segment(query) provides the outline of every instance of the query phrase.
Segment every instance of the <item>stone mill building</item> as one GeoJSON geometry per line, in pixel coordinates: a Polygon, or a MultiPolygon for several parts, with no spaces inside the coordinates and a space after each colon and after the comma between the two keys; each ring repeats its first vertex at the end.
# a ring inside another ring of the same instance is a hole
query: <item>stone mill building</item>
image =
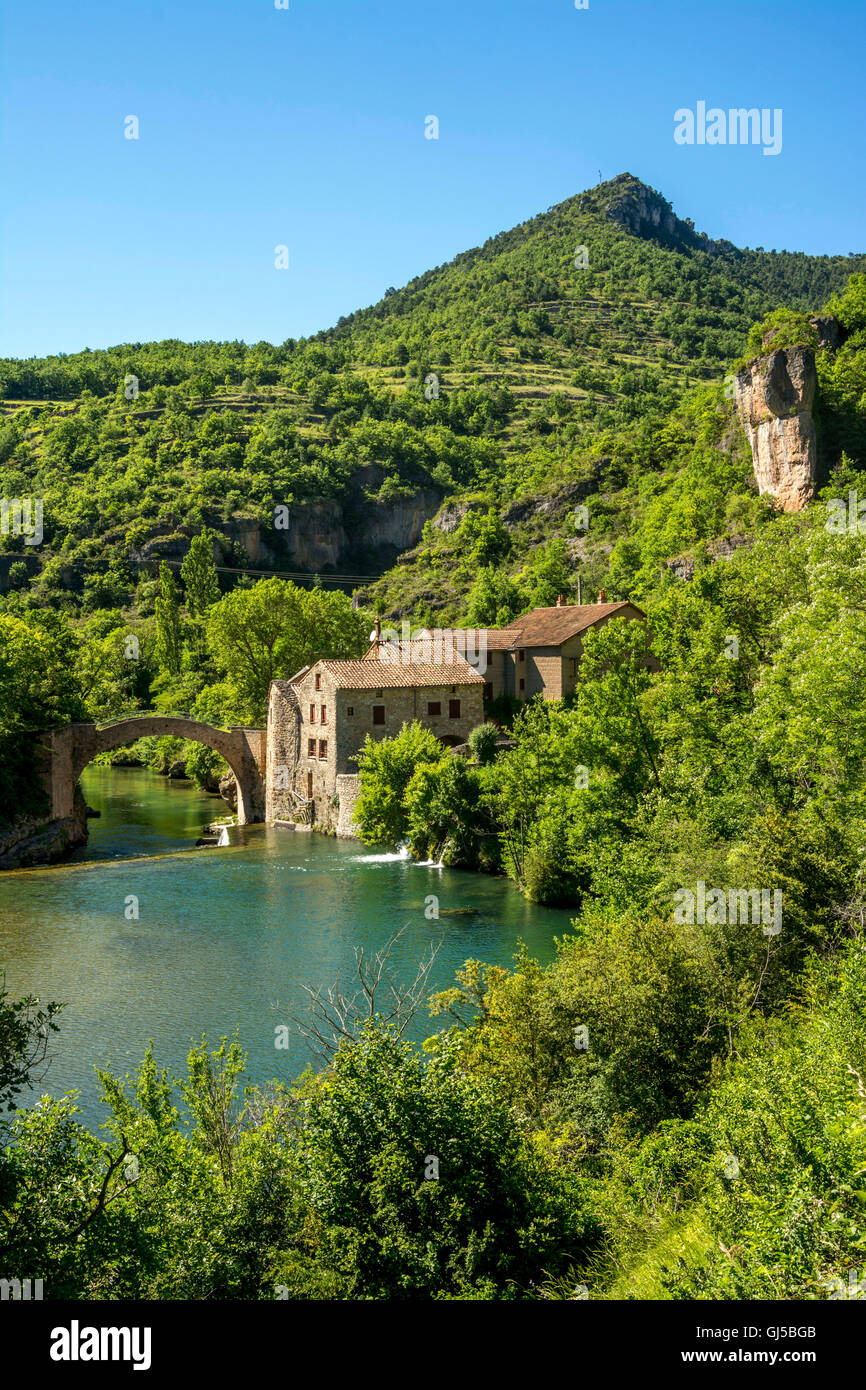
{"type": "Polygon", "coordinates": [[[267,726],[266,821],[318,827],[351,837],[353,811],[360,788],[356,757],[368,734],[375,740],[396,735],[403,724],[418,720],[450,748],[465,743],[471,730],[485,721],[484,703],[505,696],[522,702],[537,697],[555,701],[574,693],[586,633],[613,620],[646,620],[643,611],[628,601],[567,606],[561,599],[554,607],[534,609],[507,627],[473,633],[473,642],[463,643],[466,633],[434,628],[421,638],[383,640],[378,621],[371,646],[362,660],[321,659],[289,679],[271,682],[267,726]]]}
{"type": "Polygon", "coordinates": [[[484,677],[464,660],[453,656],[447,662],[432,664],[400,663],[372,658],[357,660],[320,660],[288,680],[272,681],[269,696],[267,747],[267,821],[312,824],[344,836],[352,835],[352,814],[359,789],[356,757],[368,734],[375,739],[395,736],[403,725],[418,719],[448,747],[464,743],[472,729],[483,722],[484,677]]]}

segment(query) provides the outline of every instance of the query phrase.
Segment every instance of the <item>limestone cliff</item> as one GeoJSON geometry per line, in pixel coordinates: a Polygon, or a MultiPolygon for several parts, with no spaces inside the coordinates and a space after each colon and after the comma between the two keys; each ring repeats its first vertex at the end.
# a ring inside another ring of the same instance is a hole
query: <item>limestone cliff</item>
{"type": "Polygon", "coordinates": [[[755,475],[760,493],[773,496],[782,511],[801,511],[814,494],[817,462],[815,429],[812,411],[817,381],[814,350],[804,345],[773,351],[750,362],[735,375],[736,402],[739,415],[750,444],[755,475]]]}
{"type": "MultiPolygon", "coordinates": [[[[289,503],[287,524],[280,530],[272,522],[238,514],[225,522],[216,515],[204,519],[226,538],[223,552],[214,556],[220,564],[237,564],[230,547],[233,542],[241,547],[250,566],[316,572],[338,569],[359,573],[382,570],[393,564],[399,554],[418,543],[425,522],[436,515],[444,496],[422,469],[404,468],[409,481],[402,494],[386,500],[375,495],[388,475],[378,464],[367,464],[353,475],[342,498],[312,498],[289,503]]],[[[182,559],[188,550],[193,527],[157,528],[142,548],[130,552],[132,560],[182,559]]]]}

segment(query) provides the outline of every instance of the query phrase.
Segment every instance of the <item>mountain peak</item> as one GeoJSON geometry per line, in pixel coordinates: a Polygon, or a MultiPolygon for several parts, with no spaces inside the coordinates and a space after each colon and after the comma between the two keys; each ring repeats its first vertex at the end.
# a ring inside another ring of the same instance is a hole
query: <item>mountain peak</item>
{"type": "Polygon", "coordinates": [[[704,233],[696,233],[693,220],[677,218],[670,202],[659,192],[629,173],[624,171],[613,179],[602,183],[578,196],[576,203],[578,212],[600,214],[617,223],[636,236],[654,239],[668,245],[684,246],[716,253],[737,253],[734,245],[726,240],[713,241],[704,233]]]}

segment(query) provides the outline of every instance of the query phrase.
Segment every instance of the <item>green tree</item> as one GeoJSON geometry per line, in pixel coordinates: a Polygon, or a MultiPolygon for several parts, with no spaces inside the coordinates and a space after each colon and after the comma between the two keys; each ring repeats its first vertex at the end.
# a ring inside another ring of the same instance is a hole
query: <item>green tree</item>
{"type": "Polygon", "coordinates": [[[192,539],[189,550],[181,566],[181,575],[185,589],[187,607],[191,616],[196,619],[204,618],[209,607],[219,600],[219,584],[213,557],[213,533],[206,529],[192,539]]]}
{"type": "Polygon", "coordinates": [[[494,566],[483,566],[479,571],[468,598],[468,618],[470,625],[477,627],[491,627],[506,626],[527,607],[526,596],[520,585],[502,569],[494,566]]]}
{"type": "Polygon", "coordinates": [[[329,1274],[334,1296],[346,1298],[495,1297],[511,1286],[524,1291],[543,1269],[565,1271],[590,1247],[597,1228],[578,1187],[523,1135],[489,1081],[469,1075],[458,1066],[455,1047],[446,1041],[429,1061],[373,1023],[367,1025],[358,1043],[339,1050],[326,1085],[313,1087],[300,1112],[294,1172],[298,1192],[308,1212],[305,1224],[314,1239],[295,1243],[278,1266],[279,1279],[298,1297],[329,1274]]]}
{"type": "Polygon", "coordinates": [[[247,588],[238,587],[210,607],[207,614],[207,643],[215,664],[237,691],[248,712],[247,718],[262,719],[271,680],[286,679],[321,657],[355,658],[361,656],[370,628],[369,615],[353,609],[347,596],[341,592],[307,591],[279,578],[263,579],[247,588]]]}
{"type": "Polygon", "coordinates": [[[0,973],[0,1111],[13,1111],[17,1108],[15,1098],[22,1089],[42,1079],[41,1068],[47,1057],[50,1033],[59,1031],[55,1020],[63,1006],[52,1002],[44,1005],[34,996],[11,1000],[5,985],[5,976],[0,973]]]}
{"type": "Polygon", "coordinates": [[[159,595],[155,602],[156,634],[155,650],[158,663],[164,671],[173,676],[180,673],[182,658],[182,641],[183,629],[178,588],[169,566],[162,561],[159,576],[160,587],[159,595]]]}
{"type": "Polygon", "coordinates": [[[0,730],[40,729],[87,717],[75,669],[79,642],[66,618],[61,613],[27,613],[26,619],[9,613],[0,613],[0,730]]]}
{"type": "Polygon", "coordinates": [[[497,748],[497,741],[500,735],[500,728],[495,723],[485,723],[478,726],[471,731],[467,740],[473,755],[479,764],[483,766],[492,763],[495,759],[497,748]]]}
{"type": "Polygon", "coordinates": [[[472,562],[479,566],[499,565],[510,553],[512,544],[510,535],[496,509],[491,506],[483,516],[475,511],[468,511],[459,528],[459,536],[469,542],[469,552],[472,562]]]}
{"type": "Polygon", "coordinates": [[[406,819],[406,832],[414,855],[434,858],[448,865],[493,870],[499,867],[498,843],[495,829],[485,797],[486,787],[483,770],[470,765],[460,757],[448,756],[435,763],[421,763],[412,775],[403,797],[406,819]]]}
{"type": "Polygon", "coordinates": [[[408,816],[404,801],[406,790],[417,769],[426,764],[435,764],[449,756],[437,738],[417,720],[403,726],[395,736],[376,741],[368,734],[358,756],[358,767],[362,789],[356,803],[354,817],[361,840],[370,845],[394,845],[405,839],[408,832],[408,816]]]}
{"type": "Polygon", "coordinates": [[[521,573],[519,581],[528,595],[528,608],[554,606],[561,594],[567,601],[571,598],[574,582],[574,568],[569,558],[564,539],[558,538],[551,541],[533,553],[530,563],[521,573]]]}

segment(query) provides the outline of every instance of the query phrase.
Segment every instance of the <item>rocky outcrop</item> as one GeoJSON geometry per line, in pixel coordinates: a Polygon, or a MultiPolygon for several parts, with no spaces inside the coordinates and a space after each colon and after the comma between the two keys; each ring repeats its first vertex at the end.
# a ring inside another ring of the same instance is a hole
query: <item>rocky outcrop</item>
{"type": "Polygon", "coordinates": [[[678,221],[670,204],[663,197],[636,180],[627,191],[614,198],[608,206],[608,216],[637,235],[645,235],[660,231],[671,237],[675,235],[678,221]]]}
{"type": "Polygon", "coordinates": [[[846,336],[845,331],[838,319],[831,315],[819,315],[809,321],[818,335],[818,344],[820,348],[835,352],[842,344],[846,336]]]}
{"type": "Polygon", "coordinates": [[[735,375],[736,402],[739,415],[751,447],[754,471],[760,493],[773,496],[781,510],[788,512],[800,511],[814,495],[817,463],[815,426],[812,413],[817,381],[814,350],[804,345],[773,351],[750,362],[735,375]]]}
{"type": "MultiPolygon", "coordinates": [[[[338,499],[321,497],[287,503],[287,517],[280,517],[281,522],[236,514],[226,521],[215,512],[204,519],[221,536],[215,543],[215,561],[232,567],[239,564],[238,549],[248,564],[257,568],[315,573],[341,569],[361,574],[389,567],[399,554],[418,543],[425,522],[436,515],[444,496],[423,469],[405,466],[403,472],[406,482],[401,495],[376,495],[390,475],[379,464],[370,463],[357,470],[349,480],[344,495],[338,499]]],[[[132,561],[179,560],[187,554],[194,531],[193,527],[154,528],[146,543],[129,551],[132,561]]]]}
{"type": "MultiPolygon", "coordinates": [[[[754,545],[754,538],[746,535],[739,534],[725,536],[709,542],[704,546],[704,552],[709,559],[716,561],[721,559],[729,560],[737,549],[754,545]]],[[[665,568],[672,573],[675,578],[687,582],[693,580],[696,567],[696,555],[688,552],[665,561],[665,568]]]]}
{"type": "Polygon", "coordinates": [[[610,460],[605,458],[594,461],[591,475],[585,479],[564,485],[549,493],[530,494],[508,504],[502,511],[502,519],[506,529],[511,530],[537,519],[553,522],[565,522],[567,514],[598,491],[603,473],[610,460]]]}
{"type": "Polygon", "coordinates": [[[651,238],[666,244],[681,246],[735,259],[742,255],[731,241],[710,239],[705,232],[695,232],[694,221],[677,217],[669,201],[656,191],[627,172],[578,197],[578,212],[601,212],[634,235],[646,239],[651,238]]]}
{"type": "Polygon", "coordinates": [[[22,818],[0,831],[0,870],[17,869],[56,862],[87,842],[88,836],[87,825],[88,809],[80,789],[76,788],[72,815],[64,818],[22,818]]]}
{"type": "Polygon", "coordinates": [[[449,501],[443,504],[432,522],[434,528],[446,534],[450,534],[457,530],[468,513],[485,511],[487,506],[484,502],[471,500],[459,501],[449,501]]]}
{"type": "Polygon", "coordinates": [[[218,785],[219,795],[233,811],[237,811],[237,785],[235,776],[229,773],[221,777],[218,785]]]}
{"type": "Polygon", "coordinates": [[[10,578],[10,571],[13,565],[22,565],[26,568],[28,579],[33,579],[39,572],[41,565],[40,558],[32,553],[20,552],[8,552],[0,556],[0,593],[4,593],[13,587],[10,578]]]}

